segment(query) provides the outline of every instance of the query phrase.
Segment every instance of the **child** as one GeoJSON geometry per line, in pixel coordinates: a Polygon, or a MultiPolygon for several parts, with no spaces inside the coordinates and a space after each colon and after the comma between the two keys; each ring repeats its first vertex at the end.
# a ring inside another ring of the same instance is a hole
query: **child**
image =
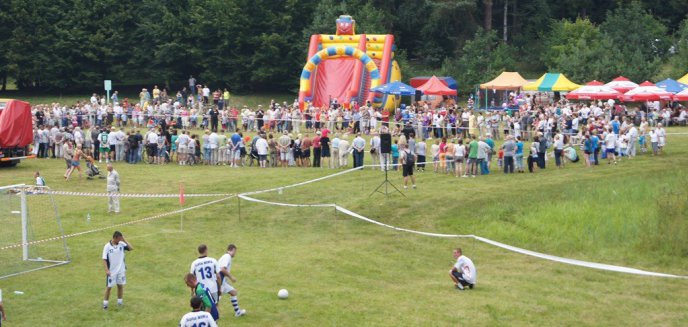
{"type": "Polygon", "coordinates": [[[36,182],[36,186],[37,186],[41,187],[46,186],[45,180],[41,176],[39,171],[36,171],[34,175],[35,180],[36,182]]]}
{"type": "Polygon", "coordinates": [[[500,169],[503,165],[504,152],[503,149],[500,149],[498,152],[498,167],[500,167],[500,169]]]}
{"type": "Polygon", "coordinates": [[[627,156],[629,137],[627,134],[625,134],[621,136],[619,142],[620,142],[619,146],[620,150],[619,151],[619,155],[620,157],[627,156]]]}
{"type": "Polygon", "coordinates": [[[647,151],[646,136],[647,135],[643,134],[639,136],[639,141],[640,148],[642,153],[646,153],[647,151]]]}
{"type": "Polygon", "coordinates": [[[187,163],[188,165],[192,165],[196,163],[196,155],[197,135],[192,135],[187,147],[188,155],[186,158],[187,159],[187,163]]]}

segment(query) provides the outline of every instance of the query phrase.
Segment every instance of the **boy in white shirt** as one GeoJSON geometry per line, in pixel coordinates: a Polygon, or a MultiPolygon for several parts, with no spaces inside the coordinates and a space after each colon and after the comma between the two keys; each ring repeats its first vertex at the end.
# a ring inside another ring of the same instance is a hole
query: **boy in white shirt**
{"type": "Polygon", "coordinates": [[[465,286],[467,286],[471,289],[473,289],[476,283],[477,279],[477,272],[472,260],[462,254],[462,248],[456,248],[453,253],[454,257],[457,261],[456,262],[450,271],[450,276],[455,285],[458,290],[465,290],[465,286]]]}
{"type": "Polygon", "coordinates": [[[126,283],[126,278],[125,273],[126,269],[125,260],[125,251],[131,251],[133,248],[130,243],[125,240],[121,232],[115,231],[112,239],[104,246],[102,256],[106,273],[106,289],[103,304],[103,309],[107,311],[111,289],[116,283],[117,287],[118,306],[123,305],[123,290],[126,283]]]}

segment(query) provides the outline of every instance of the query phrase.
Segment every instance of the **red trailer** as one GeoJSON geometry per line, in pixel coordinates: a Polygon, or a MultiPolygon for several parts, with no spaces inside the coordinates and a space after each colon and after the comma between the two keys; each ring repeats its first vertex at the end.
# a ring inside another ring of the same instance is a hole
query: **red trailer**
{"type": "Polygon", "coordinates": [[[21,159],[34,158],[30,151],[30,146],[33,142],[33,124],[30,104],[24,101],[9,99],[0,99],[0,167],[7,166],[15,166],[21,159]]]}

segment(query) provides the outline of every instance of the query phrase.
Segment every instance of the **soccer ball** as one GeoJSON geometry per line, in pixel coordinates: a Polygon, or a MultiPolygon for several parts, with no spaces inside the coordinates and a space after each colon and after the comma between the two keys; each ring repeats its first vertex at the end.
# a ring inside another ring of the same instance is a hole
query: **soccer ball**
{"type": "Polygon", "coordinates": [[[282,289],[278,291],[278,297],[281,299],[287,299],[289,295],[289,293],[286,289],[282,289]]]}

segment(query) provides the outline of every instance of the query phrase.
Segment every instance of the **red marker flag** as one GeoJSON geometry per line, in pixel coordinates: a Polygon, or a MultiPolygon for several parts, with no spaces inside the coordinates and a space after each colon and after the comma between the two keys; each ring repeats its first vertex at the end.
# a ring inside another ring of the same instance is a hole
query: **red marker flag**
{"type": "Polygon", "coordinates": [[[180,183],[180,187],[179,200],[180,205],[183,206],[185,202],[184,189],[183,184],[180,183]]]}

